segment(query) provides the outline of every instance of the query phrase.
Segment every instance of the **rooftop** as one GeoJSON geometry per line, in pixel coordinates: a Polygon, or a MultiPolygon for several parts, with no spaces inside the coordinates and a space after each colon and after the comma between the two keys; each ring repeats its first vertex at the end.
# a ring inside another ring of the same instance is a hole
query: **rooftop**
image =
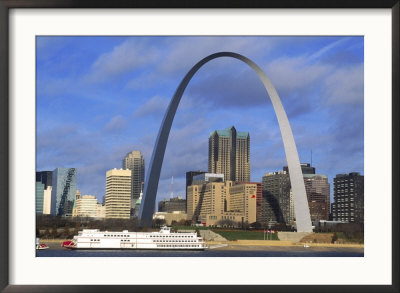
{"type": "Polygon", "coordinates": [[[237,131],[236,130],[234,126],[232,126],[222,130],[216,130],[210,133],[210,137],[214,135],[216,133],[218,136],[223,137],[230,137],[231,135],[232,130],[235,130],[236,132],[236,137],[239,138],[248,138],[249,134],[249,132],[237,131]]]}

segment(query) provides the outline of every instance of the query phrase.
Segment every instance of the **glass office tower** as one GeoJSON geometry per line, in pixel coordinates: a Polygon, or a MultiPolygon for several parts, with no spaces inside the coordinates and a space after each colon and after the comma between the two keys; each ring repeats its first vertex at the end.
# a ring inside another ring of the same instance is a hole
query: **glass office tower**
{"type": "Polygon", "coordinates": [[[71,216],[74,203],[75,199],[75,195],[77,187],[77,168],[56,168],[53,172],[53,187],[51,197],[51,215],[67,216],[71,216]]]}

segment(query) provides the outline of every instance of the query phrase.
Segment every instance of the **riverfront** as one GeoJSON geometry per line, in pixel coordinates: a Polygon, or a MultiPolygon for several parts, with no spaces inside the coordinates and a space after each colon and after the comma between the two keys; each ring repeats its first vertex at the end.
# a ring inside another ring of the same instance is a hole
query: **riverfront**
{"type": "Polygon", "coordinates": [[[62,240],[49,240],[45,242],[49,246],[49,250],[36,250],[36,257],[364,257],[364,246],[360,244],[331,244],[313,243],[307,244],[311,247],[304,247],[303,244],[287,241],[270,241],[244,240],[220,242],[207,242],[208,249],[201,251],[186,251],[164,250],[68,250],[61,247],[62,240]]]}

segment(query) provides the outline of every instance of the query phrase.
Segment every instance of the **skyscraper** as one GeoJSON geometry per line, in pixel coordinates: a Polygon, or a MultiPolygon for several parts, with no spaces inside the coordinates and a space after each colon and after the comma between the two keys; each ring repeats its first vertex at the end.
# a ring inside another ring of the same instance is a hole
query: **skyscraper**
{"type": "Polygon", "coordinates": [[[39,171],[37,172],[36,173],[36,182],[41,182],[43,185],[44,183],[44,188],[45,190],[48,186],[52,186],[52,171],[39,171]]]}
{"type": "Polygon", "coordinates": [[[330,202],[330,185],[328,179],[326,175],[318,174],[303,174],[305,187],[309,206],[311,219],[312,221],[325,220],[329,220],[330,202]]]}
{"type": "Polygon", "coordinates": [[[51,214],[56,215],[62,216],[67,215],[72,215],[73,208],[75,199],[77,176],[77,168],[56,168],[53,172],[53,177],[52,179],[53,183],[53,187],[51,195],[51,214]]]}
{"type": "Polygon", "coordinates": [[[334,203],[332,203],[332,217],[334,221],[338,221],[356,223],[364,223],[364,176],[357,172],[353,172],[348,174],[337,174],[334,180],[334,203]]]}
{"type": "Polygon", "coordinates": [[[128,219],[130,218],[131,202],[131,170],[113,169],[106,172],[106,195],[105,202],[106,214],[106,218],[123,218],[128,219]]]}
{"type": "Polygon", "coordinates": [[[279,172],[266,173],[262,178],[262,192],[263,196],[262,207],[262,214],[261,218],[263,224],[271,224],[280,223],[291,224],[293,220],[293,214],[291,211],[291,207],[294,204],[291,204],[290,187],[290,181],[289,174],[285,171],[277,171],[279,172]]]}
{"type": "Polygon", "coordinates": [[[122,161],[122,168],[124,169],[131,170],[131,206],[133,210],[135,207],[136,200],[139,198],[142,187],[142,183],[144,182],[145,178],[145,164],[144,159],[140,151],[135,150],[127,154],[122,161]]]}
{"type": "Polygon", "coordinates": [[[236,131],[235,127],[233,126],[223,130],[216,130],[210,134],[209,139],[208,172],[215,173],[224,174],[225,180],[229,180],[239,182],[250,182],[250,137],[248,132],[236,131]]]}
{"type": "Polygon", "coordinates": [[[39,183],[43,185],[43,195],[39,195],[39,198],[42,198],[43,207],[42,208],[42,213],[45,214],[50,214],[51,208],[51,203],[52,183],[52,171],[38,171],[40,172],[36,172],[36,183],[38,186],[38,182],[39,183]]]}
{"type": "MultiPolygon", "coordinates": [[[[312,221],[325,220],[329,220],[330,202],[330,185],[327,176],[323,174],[316,174],[316,169],[308,163],[301,163],[301,168],[303,175],[304,183],[306,191],[309,208],[310,212],[310,216],[312,221]]],[[[288,167],[284,165],[283,170],[289,173],[288,167]]]]}

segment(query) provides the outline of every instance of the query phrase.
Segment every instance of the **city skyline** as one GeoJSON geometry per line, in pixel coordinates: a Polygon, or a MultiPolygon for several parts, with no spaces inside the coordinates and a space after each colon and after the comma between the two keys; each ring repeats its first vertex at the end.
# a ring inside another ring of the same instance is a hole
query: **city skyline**
{"type": "MultiPolygon", "coordinates": [[[[313,164],[319,174],[327,174],[331,183],[336,173],[363,172],[363,37],[125,37],[38,37],[37,44],[37,170],[52,170],[58,167],[76,167],[78,171],[78,188],[85,194],[94,194],[100,200],[105,193],[105,171],[119,166],[125,154],[133,150],[140,150],[143,154],[147,169],[160,123],[173,92],[185,73],[199,58],[224,49],[241,53],[258,62],[275,84],[291,123],[301,162],[310,162],[310,151],[313,150],[313,164]],[[195,49],[193,54],[184,53],[185,46],[195,49]],[[76,86],[70,87],[75,80],[76,86]]],[[[168,143],[159,185],[157,201],[169,196],[171,176],[175,179],[175,195],[185,195],[185,172],[192,170],[207,170],[208,135],[211,131],[232,125],[251,134],[251,181],[260,181],[265,172],[281,170],[287,164],[276,118],[267,94],[255,75],[245,66],[234,60],[225,60],[222,64],[217,60],[207,65],[207,72],[199,71],[184,95],[168,143]]]]}

